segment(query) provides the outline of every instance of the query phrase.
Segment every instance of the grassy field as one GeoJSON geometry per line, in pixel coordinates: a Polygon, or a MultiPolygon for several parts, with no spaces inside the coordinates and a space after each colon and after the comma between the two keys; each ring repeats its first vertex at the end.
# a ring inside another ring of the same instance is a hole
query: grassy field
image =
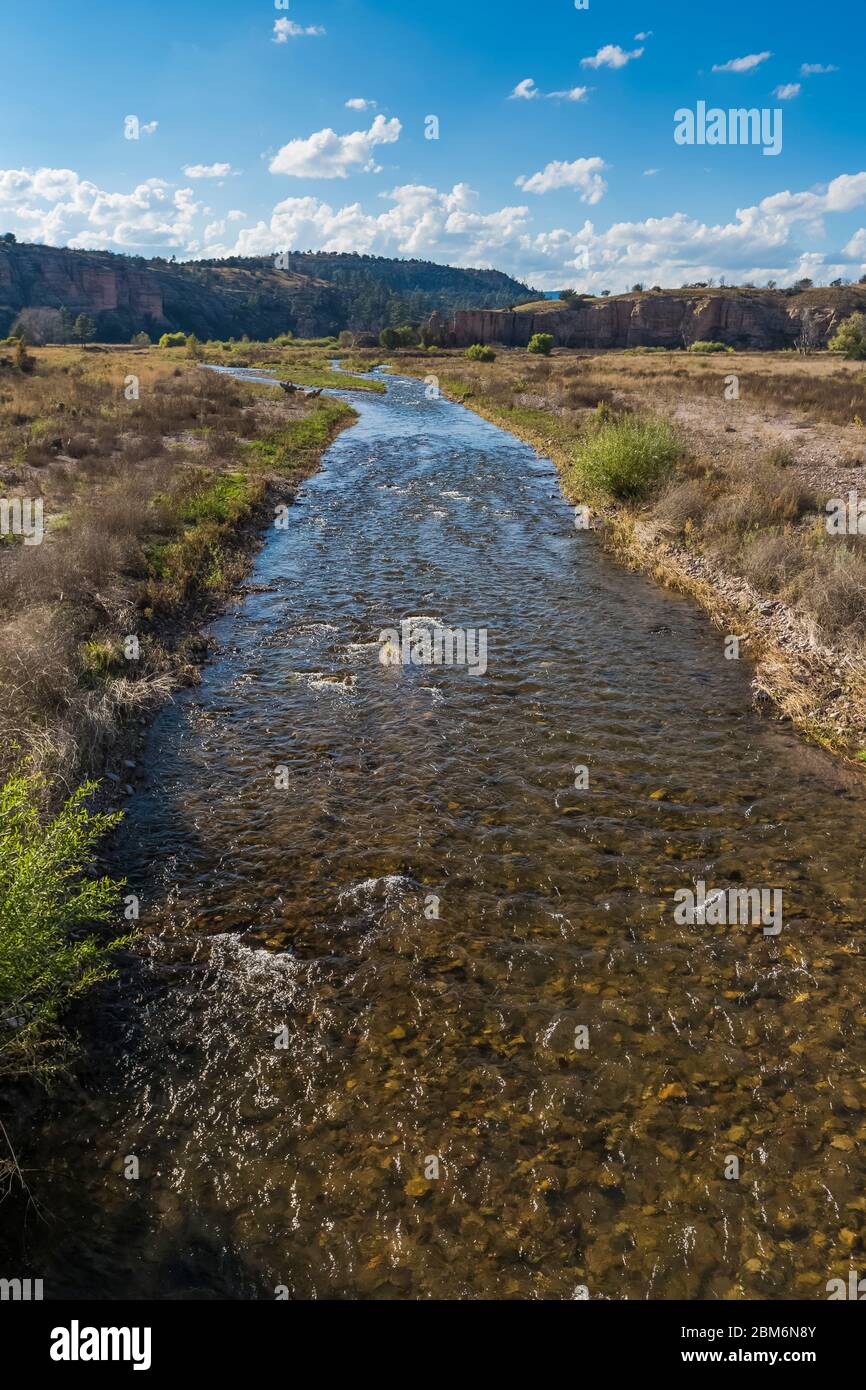
{"type": "MultiPolygon", "coordinates": [[[[68,1053],[59,1024],[65,1004],[110,970],[111,922],[117,923],[121,885],[93,875],[93,855],[136,777],[136,751],[147,717],[178,683],[195,681],[204,646],[198,628],[243,578],[262,528],[316,466],[324,448],[355,416],[349,404],[327,397],[286,396],[276,387],[243,383],[205,371],[182,350],[49,347],[31,350],[30,370],[0,367],[0,496],[6,505],[0,559],[0,1076],[51,1071],[68,1053]],[[43,509],[42,533],[15,524],[14,506],[43,509]],[[99,937],[88,935],[88,926],[101,925],[99,937]]],[[[289,365],[292,378],[346,386],[321,357],[289,365]]]]}

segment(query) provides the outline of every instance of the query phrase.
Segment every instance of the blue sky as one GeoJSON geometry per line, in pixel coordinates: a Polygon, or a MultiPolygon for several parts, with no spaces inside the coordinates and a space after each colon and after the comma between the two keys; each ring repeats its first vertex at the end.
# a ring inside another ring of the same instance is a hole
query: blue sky
{"type": "Polygon", "coordinates": [[[501,268],[543,289],[621,290],[635,282],[670,284],[724,276],[729,282],[850,278],[866,273],[866,156],[862,94],[862,9],[850,0],[795,0],[694,7],[594,0],[582,11],[570,0],[458,0],[291,0],[286,9],[272,0],[151,0],[139,6],[96,0],[74,6],[53,0],[40,6],[6,5],[3,20],[7,80],[0,95],[0,227],[27,241],[186,257],[313,248],[363,251],[501,268]],[[712,108],[764,108],[782,111],[782,152],[767,156],[760,145],[677,145],[673,113],[701,102],[712,108]],[[139,139],[124,138],[128,115],[139,121],[139,139]],[[438,119],[438,139],[425,139],[425,120],[438,119]]]}

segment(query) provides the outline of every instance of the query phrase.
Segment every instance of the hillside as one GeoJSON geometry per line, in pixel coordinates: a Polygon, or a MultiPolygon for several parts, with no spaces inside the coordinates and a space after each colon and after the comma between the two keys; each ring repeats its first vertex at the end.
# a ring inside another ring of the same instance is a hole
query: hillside
{"type": "Polygon", "coordinates": [[[525,286],[498,271],[457,269],[428,262],[323,253],[290,253],[286,269],[276,269],[273,257],[233,258],[221,261],[180,262],[0,241],[0,334],[5,335],[21,311],[30,308],[65,309],[74,316],[84,312],[94,319],[100,341],[123,342],[140,330],[155,335],[171,329],[192,332],[202,339],[238,337],[269,338],[288,331],[305,338],[333,334],[346,328],[377,333],[384,325],[424,319],[434,312],[450,314],[458,307],[500,308],[531,296],[525,286]]]}
{"type": "Polygon", "coordinates": [[[577,348],[627,348],[644,347],[681,348],[699,340],[714,340],[739,349],[767,350],[794,348],[807,324],[813,347],[824,347],[842,320],[855,311],[866,310],[866,286],[860,285],[803,289],[695,288],[638,292],[601,298],[586,296],[575,308],[557,300],[526,301],[513,311],[482,311],[466,308],[454,314],[443,336],[443,341],[457,347],[479,342],[524,347],[535,332],[550,332],[558,345],[577,348]]]}

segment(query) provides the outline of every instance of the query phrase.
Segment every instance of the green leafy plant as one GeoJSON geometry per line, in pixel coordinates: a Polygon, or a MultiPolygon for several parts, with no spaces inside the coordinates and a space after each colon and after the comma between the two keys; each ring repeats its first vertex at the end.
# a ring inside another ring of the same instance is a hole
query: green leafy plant
{"type": "Polygon", "coordinates": [[[495,360],[496,355],[494,350],[488,346],[476,343],[468,347],[465,352],[466,358],[478,361],[491,362],[495,360]]]}
{"type": "Polygon", "coordinates": [[[828,346],[831,351],[842,353],[849,360],[866,360],[866,316],[861,311],[853,314],[842,323],[833,338],[829,341],[828,346]]]}
{"type": "Polygon", "coordinates": [[[577,447],[574,456],[574,470],[580,482],[618,499],[638,499],[648,494],[658,482],[670,473],[682,452],[682,446],[669,424],[659,419],[628,416],[620,419],[607,420],[589,431],[577,447]]]}
{"type": "Polygon", "coordinates": [[[123,813],[92,813],[87,804],[96,790],[94,782],[81,785],[53,816],[42,811],[44,785],[41,777],[19,773],[10,777],[0,791],[0,1075],[42,1074],[58,1069],[71,1049],[61,1030],[60,1017],[66,1004],[111,974],[110,953],[120,941],[100,941],[91,931],[96,924],[109,922],[117,910],[122,884],[106,877],[94,878],[87,875],[97,841],[120,822],[123,813]]]}
{"type": "Polygon", "coordinates": [[[549,355],[552,350],[555,341],[553,335],[546,333],[535,333],[530,339],[527,350],[532,353],[536,354],[549,355]]]}

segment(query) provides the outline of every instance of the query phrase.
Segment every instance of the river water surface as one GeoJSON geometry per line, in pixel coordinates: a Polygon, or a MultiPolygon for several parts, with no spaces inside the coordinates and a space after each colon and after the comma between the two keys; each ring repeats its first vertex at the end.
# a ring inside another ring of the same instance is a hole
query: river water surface
{"type": "Polygon", "coordinates": [[[387,395],[355,398],[360,414],[299,493],[287,530],[271,530],[244,596],[212,629],[218,652],[200,683],[159,716],[150,737],[148,782],[130,812],[122,844],[131,888],[142,897],[140,961],[103,1002],[104,1039],[80,1086],[58,1097],[42,1142],[20,1156],[42,1206],[26,1223],[26,1262],[52,1297],[226,1297],[525,1298],[826,1297],[825,1282],[866,1261],[864,1184],[864,794],[824,757],[751,710],[747,664],[724,659],[723,639],[694,607],[611,563],[592,534],[577,532],[551,466],[514,438],[411,380],[388,378],[387,395]],[[381,665],[378,633],[418,614],[488,633],[488,672],[381,665]],[[782,889],[785,927],[773,938],[756,926],[677,925],[673,894],[696,882],[782,889]]]}

